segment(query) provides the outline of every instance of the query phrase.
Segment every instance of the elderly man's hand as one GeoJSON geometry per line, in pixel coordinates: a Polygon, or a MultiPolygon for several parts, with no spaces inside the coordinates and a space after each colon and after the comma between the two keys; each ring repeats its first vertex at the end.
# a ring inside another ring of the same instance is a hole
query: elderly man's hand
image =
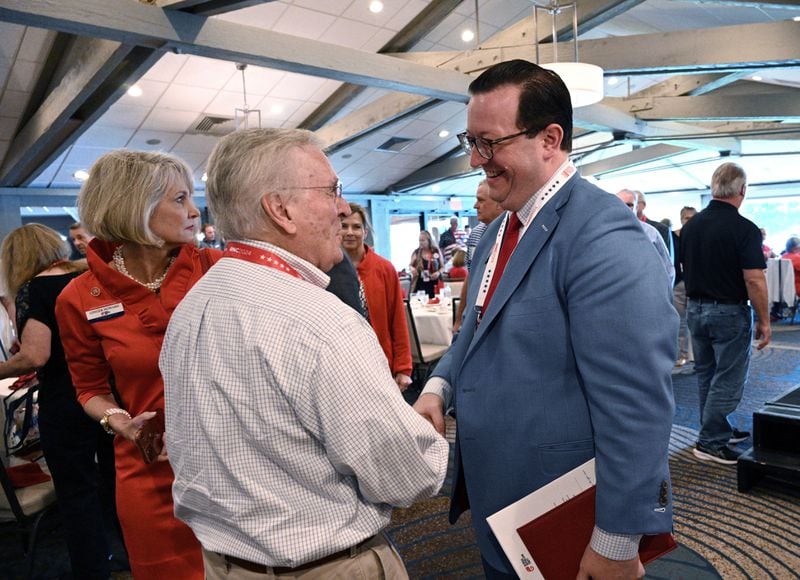
{"type": "Polygon", "coordinates": [[[420,395],[413,407],[416,411],[432,424],[436,430],[443,436],[445,435],[444,414],[443,416],[444,404],[443,399],[437,395],[432,393],[428,393],[420,395]]]}

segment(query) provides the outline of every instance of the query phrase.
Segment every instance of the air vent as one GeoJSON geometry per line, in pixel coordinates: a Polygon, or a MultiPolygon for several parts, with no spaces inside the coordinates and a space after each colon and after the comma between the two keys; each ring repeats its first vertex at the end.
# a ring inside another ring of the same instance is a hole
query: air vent
{"type": "Polygon", "coordinates": [[[235,128],[233,117],[220,116],[216,115],[201,115],[192,126],[188,133],[193,134],[216,135],[225,135],[232,132],[235,128]]]}
{"type": "Polygon", "coordinates": [[[376,148],[376,150],[394,152],[399,152],[404,149],[414,141],[414,139],[398,137],[393,137],[388,140],[376,148]]]}

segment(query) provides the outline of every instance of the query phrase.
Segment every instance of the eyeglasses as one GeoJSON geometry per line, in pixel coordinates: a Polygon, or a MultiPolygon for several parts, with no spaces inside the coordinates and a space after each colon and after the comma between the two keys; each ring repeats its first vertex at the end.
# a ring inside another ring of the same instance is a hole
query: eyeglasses
{"type": "Polygon", "coordinates": [[[337,200],[343,198],[343,185],[341,181],[337,181],[337,183],[333,185],[323,186],[313,186],[309,187],[305,186],[292,187],[276,188],[277,191],[290,190],[322,190],[334,199],[337,200]]]}
{"type": "Polygon", "coordinates": [[[479,155],[487,160],[491,160],[493,156],[493,146],[502,142],[524,135],[537,134],[538,130],[528,129],[517,133],[492,140],[488,140],[480,137],[471,137],[466,131],[457,135],[460,145],[467,154],[471,155],[472,149],[476,148],[479,155]]]}

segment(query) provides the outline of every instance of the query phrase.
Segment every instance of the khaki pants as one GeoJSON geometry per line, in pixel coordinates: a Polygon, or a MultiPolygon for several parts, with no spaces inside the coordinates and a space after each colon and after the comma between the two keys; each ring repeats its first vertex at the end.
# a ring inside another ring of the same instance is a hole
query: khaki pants
{"type": "Polygon", "coordinates": [[[394,548],[388,542],[380,532],[374,539],[363,545],[355,556],[341,558],[316,567],[293,573],[274,574],[269,567],[265,573],[252,572],[227,562],[222,555],[202,549],[206,580],[263,580],[267,578],[277,578],[289,580],[348,580],[352,579],[369,580],[377,579],[396,580],[408,580],[408,575],[401,558],[394,548]]]}

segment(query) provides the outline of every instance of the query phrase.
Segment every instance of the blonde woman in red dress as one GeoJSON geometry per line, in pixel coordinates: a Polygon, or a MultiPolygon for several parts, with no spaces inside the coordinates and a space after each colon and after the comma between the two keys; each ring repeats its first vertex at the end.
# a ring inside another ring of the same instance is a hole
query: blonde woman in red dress
{"type": "Polygon", "coordinates": [[[202,579],[204,574],[200,545],[189,528],[174,517],[171,487],[174,477],[164,451],[155,462],[147,464],[135,443],[136,433],[164,407],[164,389],[157,358],[172,311],[220,252],[195,248],[195,237],[200,213],[193,202],[192,172],[180,159],[164,154],[118,150],[99,157],[79,195],[78,205],[83,225],[96,237],[87,248],[89,271],[70,282],[57,301],[56,313],[67,359],[80,402],[86,412],[115,437],[118,512],[134,578],[141,580],[161,578],[202,579]]]}

